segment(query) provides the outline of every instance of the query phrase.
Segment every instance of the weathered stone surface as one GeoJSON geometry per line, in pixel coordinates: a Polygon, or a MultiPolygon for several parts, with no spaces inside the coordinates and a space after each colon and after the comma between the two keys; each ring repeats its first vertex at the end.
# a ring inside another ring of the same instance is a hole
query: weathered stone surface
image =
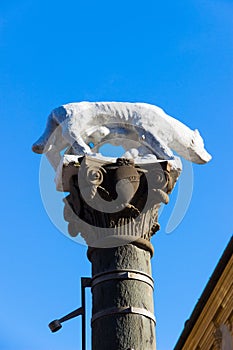
{"type": "Polygon", "coordinates": [[[88,246],[97,247],[107,247],[125,244],[140,238],[149,240],[152,235],[159,229],[158,218],[158,210],[162,201],[167,204],[169,200],[168,194],[171,192],[180,173],[178,169],[171,168],[168,162],[144,164],[144,168],[134,164],[133,160],[119,158],[113,163],[97,161],[89,157],[84,157],[68,169],[64,167],[64,177],[66,181],[63,182],[70,194],[65,198],[64,219],[69,222],[69,232],[72,237],[76,237],[80,233],[85,240],[88,246]]]}
{"type": "Polygon", "coordinates": [[[132,315],[128,315],[120,316],[116,316],[112,317],[111,321],[102,319],[92,330],[93,343],[92,348],[94,350],[133,350],[156,350],[155,339],[155,331],[153,322],[148,319],[142,317],[137,315],[132,315]]]}
{"type": "Polygon", "coordinates": [[[150,254],[149,252],[129,244],[130,245],[126,245],[112,248],[104,249],[97,248],[92,251],[90,258],[89,258],[91,262],[95,261],[96,263],[92,265],[92,274],[93,276],[100,273],[112,270],[127,269],[133,269],[141,271],[151,275],[151,271],[150,254]]]}
{"type": "MultiPolygon", "coordinates": [[[[149,318],[142,315],[129,313],[124,315],[118,314],[109,315],[95,320],[92,324],[92,350],[123,350],[127,349],[142,350],[156,350],[155,339],[155,323],[149,318]]],[[[94,315],[98,312],[111,309],[130,306],[147,310],[153,314],[154,313],[153,302],[153,290],[150,285],[144,282],[136,280],[126,279],[120,280],[114,279],[110,281],[106,281],[96,285],[92,290],[93,296],[93,305],[92,314],[94,315]]],[[[90,255],[90,259],[92,263],[92,276],[102,273],[118,270],[137,270],[147,274],[151,275],[150,253],[131,244],[119,247],[104,249],[94,249],[90,255]]]]}

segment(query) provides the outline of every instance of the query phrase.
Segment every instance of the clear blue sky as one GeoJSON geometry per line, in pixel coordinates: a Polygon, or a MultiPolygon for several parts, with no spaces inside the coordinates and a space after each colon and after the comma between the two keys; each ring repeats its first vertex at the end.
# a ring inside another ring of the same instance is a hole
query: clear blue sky
{"type": "MultiPolygon", "coordinates": [[[[182,330],[184,322],[189,316],[216,264],[232,234],[233,219],[232,212],[232,201],[233,193],[232,180],[233,119],[232,112],[233,84],[233,25],[233,2],[224,0],[156,1],[152,0],[96,1],[2,0],[0,6],[0,67],[1,157],[1,228],[0,262],[1,270],[0,306],[0,350],[71,350],[80,348],[81,324],[78,319],[66,323],[60,332],[52,334],[47,327],[48,322],[80,306],[80,276],[90,276],[90,265],[86,257],[86,247],[73,242],[60,233],[50,220],[45,210],[40,196],[39,179],[40,156],[31,153],[31,145],[41,134],[48,114],[53,108],[65,103],[83,101],[114,101],[147,102],[161,106],[168,113],[184,122],[193,129],[198,128],[205,139],[206,147],[214,158],[208,165],[194,166],[194,188],[190,206],[180,225],[169,235],[165,231],[175,200],[176,192],[160,217],[161,231],[152,239],[155,249],[155,255],[152,261],[153,275],[155,282],[155,309],[157,321],[157,338],[158,350],[172,350],[182,330]]],[[[88,310],[90,317],[90,300],[88,310]]]]}

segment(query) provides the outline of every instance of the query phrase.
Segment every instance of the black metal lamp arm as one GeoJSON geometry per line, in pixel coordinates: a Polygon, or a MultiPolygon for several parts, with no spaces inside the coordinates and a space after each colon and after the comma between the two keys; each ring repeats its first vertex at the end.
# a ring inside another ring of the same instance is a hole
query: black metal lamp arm
{"type": "Polygon", "coordinates": [[[86,322],[85,313],[85,288],[90,287],[91,287],[92,278],[81,277],[81,292],[82,306],[79,308],[66,315],[59,319],[54,320],[48,324],[50,329],[53,333],[58,331],[58,330],[62,328],[62,327],[61,323],[76,317],[80,315],[82,316],[82,350],[85,350],[86,336],[85,326],[86,322]]]}

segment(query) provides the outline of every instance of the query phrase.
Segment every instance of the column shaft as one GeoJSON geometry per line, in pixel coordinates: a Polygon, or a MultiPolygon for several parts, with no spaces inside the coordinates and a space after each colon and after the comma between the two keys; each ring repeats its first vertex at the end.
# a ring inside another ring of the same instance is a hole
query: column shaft
{"type": "Polygon", "coordinates": [[[151,276],[151,253],[132,244],[123,246],[103,249],[97,248],[92,250],[89,254],[89,258],[92,264],[92,274],[93,280],[92,295],[93,299],[92,318],[92,350],[155,350],[155,328],[153,300],[153,284],[151,276]]]}

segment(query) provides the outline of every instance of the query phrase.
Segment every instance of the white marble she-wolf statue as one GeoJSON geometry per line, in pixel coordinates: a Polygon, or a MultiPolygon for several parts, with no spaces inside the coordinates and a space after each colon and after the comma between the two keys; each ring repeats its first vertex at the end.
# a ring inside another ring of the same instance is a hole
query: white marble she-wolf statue
{"type": "Polygon", "coordinates": [[[162,109],[154,105],[143,103],[109,102],[81,102],[67,104],[57,108],[52,111],[48,118],[46,129],[43,134],[34,144],[32,148],[35,153],[46,153],[53,166],[56,170],[61,158],[60,152],[66,150],[70,153],[79,155],[97,153],[100,146],[105,143],[110,143],[114,145],[122,145],[126,152],[136,148],[138,157],[150,154],[165,160],[174,159],[173,150],[179,155],[192,162],[200,164],[207,163],[211,158],[210,154],[205,150],[203,140],[198,131],[199,130],[192,130],[181,122],[165,113],[162,109]]]}

